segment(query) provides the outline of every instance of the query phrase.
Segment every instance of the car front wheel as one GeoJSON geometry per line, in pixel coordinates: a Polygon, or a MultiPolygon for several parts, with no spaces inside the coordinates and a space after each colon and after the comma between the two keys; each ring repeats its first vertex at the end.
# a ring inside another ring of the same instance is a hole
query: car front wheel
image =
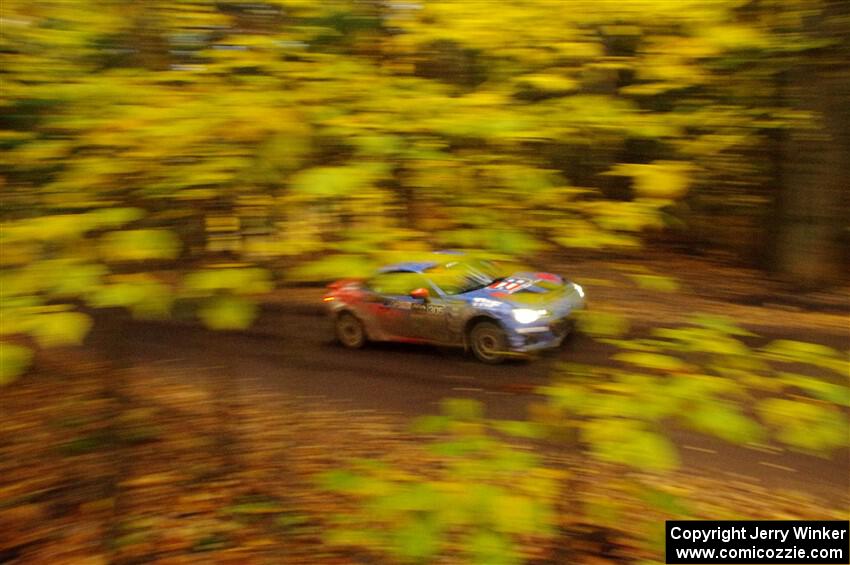
{"type": "Polygon", "coordinates": [[[335,328],[337,338],[340,343],[347,348],[356,349],[363,347],[366,342],[366,335],[365,330],[361,322],[354,315],[344,312],[339,315],[336,319],[335,328]]]}
{"type": "Polygon", "coordinates": [[[507,348],[507,340],[504,332],[497,324],[490,322],[481,322],[476,324],[470,333],[470,346],[475,357],[480,361],[489,364],[496,364],[504,361],[507,348]]]}

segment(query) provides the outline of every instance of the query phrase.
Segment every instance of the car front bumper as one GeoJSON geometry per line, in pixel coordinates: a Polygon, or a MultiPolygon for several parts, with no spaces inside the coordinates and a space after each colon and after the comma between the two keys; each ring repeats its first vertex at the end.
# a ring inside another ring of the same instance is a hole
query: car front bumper
{"type": "Polygon", "coordinates": [[[537,323],[526,326],[511,328],[508,333],[508,341],[511,351],[518,353],[526,353],[559,347],[567,336],[573,331],[575,324],[574,318],[566,317],[543,323],[537,323]]]}

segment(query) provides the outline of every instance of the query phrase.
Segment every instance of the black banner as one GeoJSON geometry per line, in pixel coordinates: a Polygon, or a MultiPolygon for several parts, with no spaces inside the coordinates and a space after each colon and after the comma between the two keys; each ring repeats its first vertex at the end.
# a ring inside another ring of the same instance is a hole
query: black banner
{"type": "Polygon", "coordinates": [[[666,521],[666,564],[850,564],[850,521],[666,521]]]}

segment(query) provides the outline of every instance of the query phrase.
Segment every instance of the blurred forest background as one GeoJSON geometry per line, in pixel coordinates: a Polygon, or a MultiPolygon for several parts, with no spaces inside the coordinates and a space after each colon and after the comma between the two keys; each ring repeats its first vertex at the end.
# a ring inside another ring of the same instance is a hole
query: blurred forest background
{"type": "Polygon", "coordinates": [[[849,401],[845,287],[850,263],[850,3],[842,0],[271,0],[1,0],[0,5],[0,315],[0,561],[36,563],[482,563],[652,563],[660,560],[664,518],[846,518],[847,497],[818,501],[741,480],[729,444],[747,450],[761,476],[779,470],[787,486],[846,487],[849,401]],[[579,345],[562,353],[569,361],[477,368],[455,358],[379,349],[354,357],[321,343],[316,313],[272,311],[274,301],[320,300],[316,283],[365,274],[379,264],[442,248],[462,248],[564,271],[590,289],[579,345]],[[445,400],[441,412],[410,422],[328,406],[307,410],[297,397],[268,392],[285,380],[319,382],[344,394],[394,402],[477,390],[529,414],[527,420],[491,420],[471,398],[445,400]],[[763,308],[761,297],[777,290],[794,297],[830,296],[830,308],[763,308]],[[695,450],[731,474],[698,478],[686,460],[695,450]],[[682,447],[682,429],[722,443],[682,447]],[[428,377],[464,372],[466,381],[428,377]]]}
{"type": "MultiPolygon", "coordinates": [[[[570,0],[529,0],[513,3],[370,0],[236,2],[95,0],[87,2],[5,0],[2,6],[2,238],[4,334],[30,333],[46,344],[78,341],[90,324],[72,305],[124,306],[143,316],[166,316],[175,300],[188,298],[211,328],[243,327],[253,316],[248,297],[281,280],[318,280],[361,273],[377,262],[431,248],[460,247],[528,257],[550,255],[563,248],[634,248],[650,237],[693,253],[725,249],[806,289],[822,286],[846,276],[848,237],[850,6],[838,0],[570,0]]],[[[4,374],[25,360],[26,351],[10,344],[4,348],[4,374]]]]}

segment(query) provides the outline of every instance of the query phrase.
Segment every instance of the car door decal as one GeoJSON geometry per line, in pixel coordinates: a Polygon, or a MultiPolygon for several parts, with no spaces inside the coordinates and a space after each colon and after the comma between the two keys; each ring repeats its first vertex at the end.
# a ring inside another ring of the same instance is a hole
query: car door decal
{"type": "Polygon", "coordinates": [[[386,303],[389,308],[396,308],[402,310],[411,310],[414,305],[410,301],[400,300],[390,300],[386,303]]]}
{"type": "Polygon", "coordinates": [[[445,306],[438,304],[432,304],[413,304],[411,308],[414,314],[436,315],[434,316],[442,315],[445,310],[445,306]]]}

